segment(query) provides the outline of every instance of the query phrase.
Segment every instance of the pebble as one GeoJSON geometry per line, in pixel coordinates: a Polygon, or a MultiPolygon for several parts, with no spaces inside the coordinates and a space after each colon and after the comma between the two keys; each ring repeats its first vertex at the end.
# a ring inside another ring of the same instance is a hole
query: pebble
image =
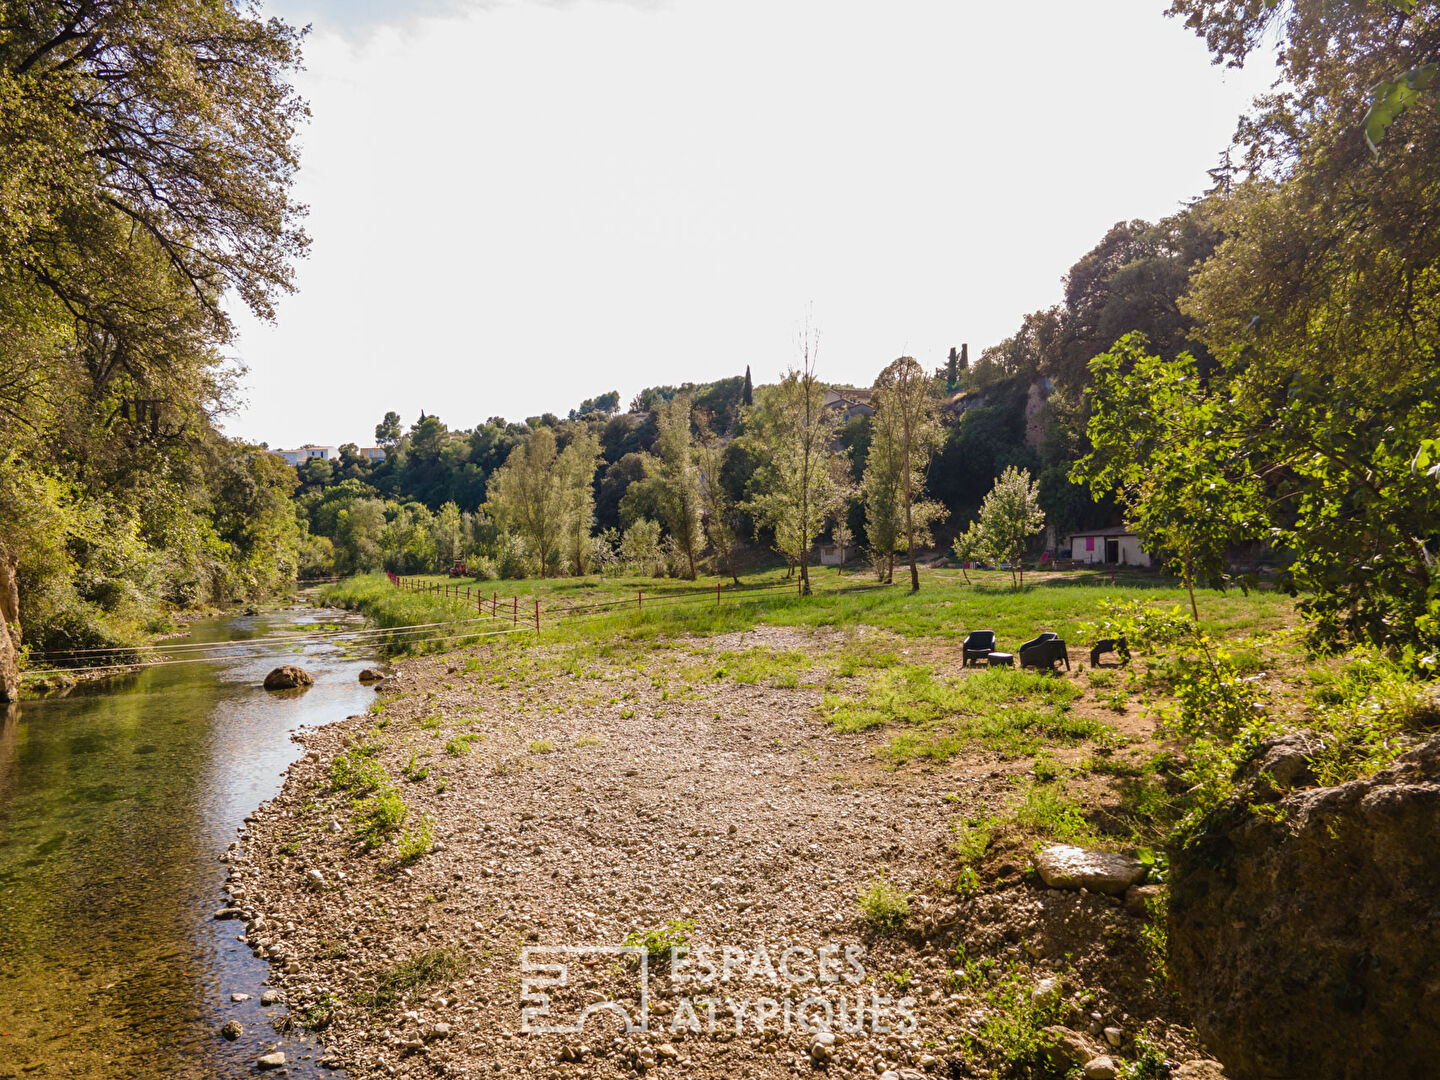
{"type": "Polygon", "coordinates": [[[1112,1047],[1117,1048],[1121,1046],[1123,1038],[1123,1032],[1121,1028],[1111,1026],[1103,1028],[1103,1034],[1107,1043],[1112,1047]]]}
{"type": "Polygon", "coordinates": [[[236,992],[231,994],[230,1000],[237,1003],[250,1000],[250,995],[245,993],[236,992]]]}
{"type": "Polygon", "coordinates": [[[1088,1061],[1083,1068],[1084,1074],[1087,1080],[1116,1080],[1118,1073],[1118,1069],[1113,1060],[1107,1055],[1102,1054],[1088,1061]]]}
{"type": "Polygon", "coordinates": [[[286,1063],[286,1056],[284,1052],[277,1051],[260,1057],[257,1061],[257,1067],[261,1070],[271,1070],[283,1068],[286,1063]]]}
{"type": "Polygon", "coordinates": [[[280,994],[278,990],[271,989],[263,992],[260,999],[260,1004],[267,1007],[278,1003],[280,999],[280,994]]]}
{"type": "Polygon", "coordinates": [[[220,1034],[226,1039],[230,1041],[236,1041],[244,1032],[244,1028],[238,1021],[231,1019],[226,1022],[220,1029],[220,1034]]]}

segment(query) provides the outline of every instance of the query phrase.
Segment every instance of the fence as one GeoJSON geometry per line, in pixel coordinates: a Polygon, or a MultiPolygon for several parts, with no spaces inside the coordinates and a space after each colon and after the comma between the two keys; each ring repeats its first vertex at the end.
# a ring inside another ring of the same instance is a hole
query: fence
{"type": "MultiPolygon", "coordinates": [[[[642,614],[646,609],[680,603],[711,603],[709,593],[702,594],[696,589],[676,591],[652,591],[648,597],[643,589],[637,589],[635,597],[580,604],[567,603],[562,599],[550,598],[555,610],[543,612],[539,595],[528,598],[522,608],[520,596],[503,597],[493,589],[487,599],[485,591],[474,587],[403,576],[387,571],[387,576],[393,586],[401,590],[462,600],[468,605],[474,604],[478,616],[499,620],[509,619],[513,627],[520,627],[522,620],[537,633],[541,632],[545,619],[552,620],[551,625],[566,620],[612,614],[631,608],[642,614]]],[[[745,586],[727,586],[717,582],[712,603],[719,607],[727,597],[740,600],[756,594],[792,590],[789,584],[745,586]]],[[[876,583],[830,590],[826,593],[862,591],[890,587],[876,583]]],[[[804,581],[797,580],[793,588],[797,596],[803,596],[804,581]]]]}

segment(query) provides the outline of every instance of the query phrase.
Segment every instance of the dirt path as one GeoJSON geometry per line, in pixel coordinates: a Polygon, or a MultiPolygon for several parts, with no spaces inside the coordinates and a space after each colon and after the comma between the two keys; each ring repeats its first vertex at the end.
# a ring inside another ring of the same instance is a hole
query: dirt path
{"type": "Polygon", "coordinates": [[[1110,898],[1057,892],[1026,883],[1024,849],[993,845],[982,885],[957,894],[956,825],[1004,810],[1028,764],[975,752],[929,768],[885,769],[874,754],[885,733],[838,734],[818,717],[824,684],[809,667],[846,643],[782,630],[734,640],[663,642],[611,650],[556,648],[505,670],[461,656],[404,662],[379,696],[384,711],[311,733],[281,796],[258,814],[234,855],[231,889],[253,945],[272,954],[292,1021],[323,1028],[328,1060],[357,1076],[612,1076],[656,1069],[683,1077],[781,1077],[825,1068],[831,1076],[983,1075],[989,1019],[1018,1009],[1024,1022],[1068,1021],[1103,1048],[1102,1028],[1114,1028],[1128,1053],[1139,1035],[1184,1056],[1184,1032],[1165,1023],[1166,999],[1146,976],[1136,920],[1110,898]],[[357,790],[334,790],[334,761],[381,763],[401,793],[411,834],[429,816],[436,848],[403,866],[393,841],[368,854],[356,838],[357,790]],[[643,983],[637,957],[613,951],[555,951],[556,947],[619,947],[648,931],[656,948],[643,983]],[[535,1027],[570,1025],[586,1007],[608,1002],[577,1034],[539,1033],[535,1027]],[[662,946],[684,938],[690,963],[673,977],[662,946]],[[908,894],[908,915],[883,927],[886,898],[908,894]],[[806,1029],[824,1014],[837,1030],[833,1038],[806,1029]],[[556,964],[566,965],[563,986],[542,981],[556,964]],[[856,898],[870,891],[869,917],[856,898]]]}

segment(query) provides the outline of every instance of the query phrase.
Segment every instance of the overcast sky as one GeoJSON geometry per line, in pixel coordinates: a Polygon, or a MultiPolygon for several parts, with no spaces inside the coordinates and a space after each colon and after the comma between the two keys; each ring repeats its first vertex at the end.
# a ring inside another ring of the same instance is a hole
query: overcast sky
{"type": "Polygon", "coordinates": [[[899,0],[271,0],[266,11],[313,28],[298,86],[311,103],[297,194],[309,207],[313,248],[273,326],[239,318],[248,404],[227,422],[229,432],[275,446],[368,441],[387,408],[412,421],[422,408],[455,427],[569,409],[594,394],[741,374],[748,362],[758,383],[775,379],[793,359],[807,310],[821,333],[821,376],[865,386],[887,361],[907,353],[934,367],[953,343],[969,342],[972,356],[1012,333],[1024,313],[1058,301],[1063,273],[1119,219],[1164,217],[1201,192],[1241,110],[1272,78],[1268,67],[1232,73],[1211,66],[1200,41],[1163,13],[1164,0],[1032,0],[1026,4],[899,0]]]}

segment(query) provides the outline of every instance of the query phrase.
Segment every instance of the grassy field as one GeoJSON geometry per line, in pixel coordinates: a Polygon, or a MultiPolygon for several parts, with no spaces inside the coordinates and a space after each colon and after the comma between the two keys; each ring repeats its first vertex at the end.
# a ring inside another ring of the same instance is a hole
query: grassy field
{"type": "MultiPolygon", "coordinates": [[[[383,575],[352,578],[323,589],[325,602],[365,612],[380,626],[401,626],[453,620],[456,634],[494,604],[504,624],[534,625],[535,600],[540,604],[542,638],[549,640],[614,637],[645,638],[664,633],[714,634],[763,625],[821,628],[872,627],[906,637],[953,641],[976,629],[995,630],[1001,650],[1011,650],[1042,631],[1056,631],[1075,648],[1081,646],[1081,623],[1094,618],[1101,600],[1137,600],[1166,608],[1186,603],[1185,594],[1173,581],[1149,574],[1121,573],[1112,585],[1108,574],[1079,572],[1031,575],[1022,589],[1012,588],[1008,573],[970,571],[968,585],[958,571],[934,570],[923,575],[921,592],[912,594],[905,585],[878,586],[870,576],[823,569],[813,575],[813,596],[799,598],[781,570],[748,576],[739,590],[726,579],[703,577],[697,582],[643,578],[567,578],[477,583],[437,576],[405,579],[420,588],[441,587],[441,593],[395,589],[383,575]]],[[[1220,639],[1276,631],[1294,623],[1294,601],[1276,592],[1201,594],[1202,625],[1220,639]]]]}

